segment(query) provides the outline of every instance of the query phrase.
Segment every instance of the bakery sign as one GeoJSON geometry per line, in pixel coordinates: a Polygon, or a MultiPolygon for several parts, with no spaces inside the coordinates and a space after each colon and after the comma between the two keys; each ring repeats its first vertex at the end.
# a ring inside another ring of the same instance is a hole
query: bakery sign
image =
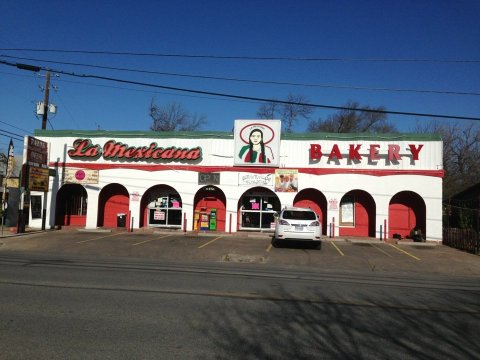
{"type": "Polygon", "coordinates": [[[174,162],[197,161],[202,159],[202,148],[198,146],[193,148],[187,148],[178,146],[160,147],[157,143],[153,142],[145,146],[133,146],[114,140],[109,140],[102,145],[92,143],[92,139],[80,139],[75,140],[73,144],[73,149],[68,150],[68,157],[80,160],[95,160],[101,157],[106,160],[115,161],[137,161],[160,162],[174,162]]]}
{"type": "Polygon", "coordinates": [[[309,153],[310,161],[319,162],[323,157],[327,158],[327,161],[338,161],[344,159],[356,162],[362,162],[362,159],[367,158],[369,163],[374,164],[378,161],[384,159],[393,162],[397,162],[402,161],[405,157],[409,160],[418,160],[424,144],[408,144],[406,152],[402,152],[399,144],[389,144],[385,145],[375,144],[343,144],[341,145],[337,144],[327,147],[321,144],[310,144],[310,149],[309,153]]]}
{"type": "Polygon", "coordinates": [[[66,168],[64,171],[64,183],[87,184],[98,184],[99,176],[98,170],[85,169],[71,168],[66,168]]]}

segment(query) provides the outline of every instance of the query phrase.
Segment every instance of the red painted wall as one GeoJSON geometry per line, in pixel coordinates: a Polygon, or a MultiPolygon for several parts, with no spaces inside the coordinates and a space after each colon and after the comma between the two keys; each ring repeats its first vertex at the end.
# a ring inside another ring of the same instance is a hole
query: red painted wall
{"type": "Polygon", "coordinates": [[[355,200],[354,217],[354,227],[340,227],[339,232],[340,236],[375,237],[375,204],[370,195],[362,191],[354,191],[347,194],[348,195],[353,195],[355,200]]]}
{"type": "Polygon", "coordinates": [[[394,233],[400,234],[403,238],[409,235],[412,228],[414,228],[416,224],[416,217],[414,211],[409,207],[403,204],[390,204],[389,209],[389,237],[392,238],[394,233]]]}
{"type": "Polygon", "coordinates": [[[99,199],[99,215],[98,226],[109,227],[117,227],[117,213],[124,213],[126,217],[126,225],[128,228],[129,216],[128,218],[129,210],[129,195],[126,189],[122,186],[117,184],[112,184],[103,189],[99,199]]]}
{"type": "Polygon", "coordinates": [[[395,195],[390,202],[389,209],[389,215],[388,234],[391,239],[394,234],[399,234],[404,238],[410,235],[410,231],[416,226],[419,226],[424,235],[426,232],[426,207],[422,198],[417,193],[407,191],[401,192],[395,195]]]}
{"type": "MultiPolygon", "coordinates": [[[[200,212],[202,208],[206,208],[207,213],[210,213],[210,210],[214,208],[217,209],[217,231],[225,231],[226,215],[226,200],[225,196],[222,191],[218,189],[215,191],[205,191],[204,189],[200,189],[196,195],[194,200],[195,204],[194,212],[200,212]]],[[[193,229],[193,224],[189,227],[193,229]]]]}
{"type": "Polygon", "coordinates": [[[86,226],[86,215],[64,215],[64,222],[60,225],[73,226],[86,226]]]}

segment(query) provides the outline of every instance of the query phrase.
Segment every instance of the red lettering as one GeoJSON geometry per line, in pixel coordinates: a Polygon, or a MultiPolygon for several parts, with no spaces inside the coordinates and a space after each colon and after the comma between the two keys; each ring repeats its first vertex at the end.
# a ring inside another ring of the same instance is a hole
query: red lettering
{"type": "Polygon", "coordinates": [[[187,153],[186,158],[190,160],[196,160],[200,158],[202,154],[201,150],[202,149],[198,147],[191,150],[187,153]]]}
{"type": "Polygon", "coordinates": [[[378,156],[379,152],[380,145],[376,144],[372,144],[371,146],[370,144],[370,161],[379,160],[380,160],[380,157],[378,156]]]}
{"type": "Polygon", "coordinates": [[[400,147],[399,145],[389,145],[388,148],[388,159],[389,161],[396,160],[401,160],[400,153],[399,155],[400,147]]]}
{"type": "Polygon", "coordinates": [[[108,158],[119,157],[119,158],[123,157],[127,146],[121,143],[117,143],[113,140],[110,140],[104,144],[103,151],[103,156],[104,158],[108,158]]]}
{"type": "Polygon", "coordinates": [[[310,147],[310,160],[320,160],[322,156],[321,145],[317,144],[311,144],[310,147]]]}
{"type": "Polygon", "coordinates": [[[145,154],[145,158],[147,158],[147,159],[151,157],[153,151],[156,149],[157,145],[156,143],[151,143],[150,146],[145,154]]]}
{"type": "Polygon", "coordinates": [[[356,145],[350,144],[349,147],[349,159],[352,160],[361,160],[361,155],[359,154],[359,150],[361,146],[362,145],[356,145]]]}
{"type": "Polygon", "coordinates": [[[162,159],[171,159],[173,156],[174,152],[174,148],[170,147],[166,149],[165,149],[161,156],[162,159]]]}
{"type": "Polygon", "coordinates": [[[418,160],[419,158],[419,153],[423,147],[423,144],[420,144],[418,147],[418,148],[413,144],[409,144],[409,147],[411,152],[413,156],[413,160],[418,160]]]}
{"type": "Polygon", "coordinates": [[[332,160],[334,156],[335,157],[338,159],[342,159],[343,158],[341,153],[337,144],[334,144],[330,153],[328,160],[332,160]]]}
{"type": "Polygon", "coordinates": [[[99,156],[100,152],[100,148],[99,145],[93,145],[89,139],[78,139],[74,141],[73,145],[74,149],[72,149],[68,150],[68,154],[71,158],[80,157],[95,157],[99,156]]]}
{"type": "Polygon", "coordinates": [[[163,148],[156,148],[152,153],[152,158],[155,159],[159,159],[161,156],[162,151],[163,153],[163,148]]]}

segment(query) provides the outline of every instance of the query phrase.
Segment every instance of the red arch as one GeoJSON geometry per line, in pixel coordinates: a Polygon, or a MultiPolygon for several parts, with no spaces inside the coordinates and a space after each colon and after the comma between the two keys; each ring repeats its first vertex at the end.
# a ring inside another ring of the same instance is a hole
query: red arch
{"type": "Polygon", "coordinates": [[[343,196],[353,196],[354,202],[354,223],[353,227],[345,226],[340,225],[339,232],[339,236],[350,236],[371,237],[375,237],[375,225],[376,205],[371,195],[363,190],[352,190],[343,196]]]}
{"type": "MultiPolygon", "coordinates": [[[[215,186],[209,185],[199,189],[194,198],[194,212],[200,213],[203,209],[209,214],[211,209],[217,209],[217,227],[216,231],[225,231],[226,213],[226,199],[225,195],[222,190],[215,186]]],[[[194,224],[192,224],[192,229],[194,228],[194,224]]],[[[193,218],[195,219],[195,215],[193,218]]]]}
{"type": "Polygon", "coordinates": [[[409,191],[405,191],[397,193],[393,196],[390,202],[388,220],[389,218],[388,232],[390,239],[395,234],[399,234],[404,238],[410,235],[410,231],[417,226],[421,229],[423,234],[426,234],[426,207],[424,201],[417,193],[409,191]]]}
{"type": "Polygon", "coordinates": [[[325,236],[327,233],[327,220],[326,216],[327,212],[327,202],[326,198],[323,193],[315,189],[309,188],[301,191],[296,195],[293,204],[294,206],[311,208],[317,214],[322,225],[322,232],[325,236]]]}
{"type": "Polygon", "coordinates": [[[99,197],[98,218],[97,225],[100,227],[117,227],[117,214],[125,214],[127,228],[128,226],[129,218],[128,214],[129,212],[129,194],[125,187],[119,184],[110,184],[105,187],[102,190],[99,197]]]}

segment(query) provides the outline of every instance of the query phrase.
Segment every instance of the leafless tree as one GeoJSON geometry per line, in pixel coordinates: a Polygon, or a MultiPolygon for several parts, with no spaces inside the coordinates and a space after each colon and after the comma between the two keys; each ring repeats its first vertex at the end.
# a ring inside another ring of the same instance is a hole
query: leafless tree
{"type": "Polygon", "coordinates": [[[153,99],[152,99],[149,110],[149,114],[153,121],[152,125],[150,126],[150,130],[155,131],[192,131],[199,130],[207,122],[205,115],[190,114],[181,103],[172,102],[162,105],[156,105],[153,99]]]}
{"type": "Polygon", "coordinates": [[[308,100],[302,95],[289,94],[285,101],[279,102],[274,99],[272,101],[262,104],[257,111],[257,116],[263,119],[270,119],[279,118],[283,121],[284,132],[292,132],[295,122],[301,118],[305,119],[309,119],[314,109],[308,105],[308,100]]]}
{"type": "Polygon", "coordinates": [[[349,101],[343,107],[346,109],[341,109],[336,113],[328,116],[325,120],[321,119],[310,121],[308,128],[308,132],[323,132],[346,133],[387,133],[398,132],[395,126],[387,122],[387,114],[384,113],[385,107],[379,107],[373,108],[369,106],[362,106],[357,102],[349,101]]]}
{"type": "Polygon", "coordinates": [[[442,135],[443,145],[443,165],[445,172],[443,187],[444,198],[447,199],[459,192],[479,182],[480,180],[480,126],[473,124],[447,124],[433,121],[422,125],[417,124],[416,132],[421,133],[436,133],[442,135]]]}

